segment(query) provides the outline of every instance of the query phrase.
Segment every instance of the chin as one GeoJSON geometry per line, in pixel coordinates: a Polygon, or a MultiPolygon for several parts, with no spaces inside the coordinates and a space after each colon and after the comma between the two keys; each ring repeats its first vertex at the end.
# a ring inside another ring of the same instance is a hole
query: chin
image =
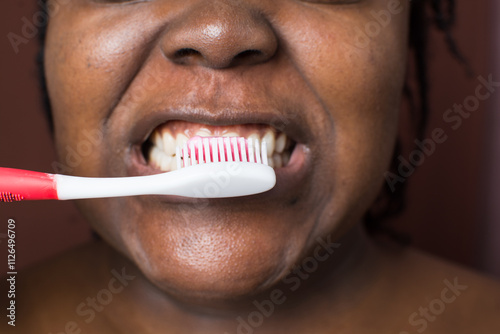
{"type": "MultiPolygon", "coordinates": [[[[124,240],[125,253],[139,268],[144,275],[162,292],[183,303],[195,305],[232,303],[247,300],[251,296],[267,290],[278,283],[300,257],[307,242],[304,231],[310,227],[307,220],[293,218],[297,214],[287,214],[278,210],[272,213],[262,211],[258,213],[241,209],[231,212],[229,208],[222,209],[209,206],[199,212],[188,211],[182,215],[176,209],[160,211],[155,215],[150,215],[139,221],[130,220],[127,224],[129,228],[121,228],[121,240],[124,240]]],[[[255,204],[248,204],[251,209],[255,204]]]]}

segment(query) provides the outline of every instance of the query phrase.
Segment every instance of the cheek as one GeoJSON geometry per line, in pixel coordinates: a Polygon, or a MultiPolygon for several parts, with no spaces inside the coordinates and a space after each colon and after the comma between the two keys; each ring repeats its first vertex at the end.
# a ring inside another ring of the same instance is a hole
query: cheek
{"type": "Polygon", "coordinates": [[[358,160],[372,156],[374,150],[388,159],[396,131],[401,94],[405,76],[408,42],[408,24],[409,6],[400,6],[397,13],[389,15],[390,23],[384,27],[377,22],[372,13],[384,11],[388,12],[391,1],[376,1],[370,10],[357,11],[353,10],[324,12],[322,19],[318,20],[316,12],[305,11],[296,16],[292,21],[299,22],[302,31],[285,37],[290,43],[286,45],[296,66],[326,110],[325,114],[315,116],[318,125],[327,133],[331,133],[329,144],[333,144],[336,149],[346,149],[341,156],[345,157],[355,154],[358,160]],[[378,24],[376,34],[367,35],[366,31],[378,24]]]}
{"type": "Polygon", "coordinates": [[[45,53],[45,63],[47,84],[53,112],[57,151],[61,162],[75,173],[87,175],[96,173],[97,160],[106,161],[103,156],[111,152],[103,152],[109,146],[102,142],[91,141],[91,149],[86,148],[90,137],[106,137],[106,121],[113,107],[119,102],[122,91],[126,89],[130,79],[140,66],[140,60],[145,48],[136,47],[150,37],[146,32],[151,30],[143,22],[143,14],[139,13],[128,18],[119,12],[112,15],[103,15],[102,11],[70,8],[63,12],[58,13],[50,23],[47,38],[45,53]],[[78,166],[74,166],[79,159],[78,166]],[[142,28],[138,29],[139,24],[142,28]]]}
{"type": "Polygon", "coordinates": [[[345,214],[362,214],[378,194],[391,158],[397,131],[398,118],[405,75],[407,52],[407,24],[408,14],[406,8],[404,12],[392,17],[391,24],[365,44],[355,43],[357,37],[373,19],[369,14],[362,17],[354,15],[348,20],[343,17],[331,18],[331,24],[309,23],[314,21],[308,19],[305,25],[310,32],[294,45],[304,46],[293,50],[296,64],[324,106],[325,114],[316,116],[316,123],[326,135],[320,145],[321,159],[317,159],[323,166],[320,180],[332,180],[329,187],[324,187],[323,197],[334,198],[329,205],[325,206],[325,220],[333,221],[327,210],[334,208],[335,220],[345,220],[345,214]]]}

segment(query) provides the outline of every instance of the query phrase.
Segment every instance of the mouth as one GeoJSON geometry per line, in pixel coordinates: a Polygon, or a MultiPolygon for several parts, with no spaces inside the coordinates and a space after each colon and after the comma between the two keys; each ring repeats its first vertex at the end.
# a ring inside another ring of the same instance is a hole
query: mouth
{"type": "MultiPolygon", "coordinates": [[[[176,157],[176,147],[181,146],[192,137],[240,137],[265,140],[267,144],[267,153],[269,165],[274,169],[276,176],[276,186],[267,192],[246,197],[246,204],[251,199],[258,201],[266,201],[280,198],[284,200],[301,196],[309,188],[313,174],[313,147],[315,147],[315,138],[303,113],[295,112],[294,108],[283,108],[291,111],[286,114],[273,109],[272,112],[260,112],[261,108],[238,108],[226,109],[214,111],[202,109],[190,109],[177,108],[156,110],[152,109],[147,113],[139,113],[137,118],[128,120],[131,132],[125,133],[123,138],[130,142],[126,176],[150,175],[177,170],[176,157]]],[[[178,198],[170,196],[156,196],[162,202],[190,202],[188,198],[178,198]]],[[[219,203],[235,203],[239,198],[228,200],[210,200],[219,203]]]]}
{"type": "Polygon", "coordinates": [[[155,128],[147,139],[142,145],[141,149],[144,160],[149,167],[160,172],[169,172],[177,169],[176,158],[176,147],[183,147],[186,142],[193,137],[242,137],[255,140],[264,141],[267,143],[267,154],[269,165],[275,169],[286,168],[290,162],[291,157],[297,145],[297,143],[283,132],[269,125],[263,124],[243,124],[224,126],[214,126],[177,120],[173,120],[161,124],[155,128]]]}

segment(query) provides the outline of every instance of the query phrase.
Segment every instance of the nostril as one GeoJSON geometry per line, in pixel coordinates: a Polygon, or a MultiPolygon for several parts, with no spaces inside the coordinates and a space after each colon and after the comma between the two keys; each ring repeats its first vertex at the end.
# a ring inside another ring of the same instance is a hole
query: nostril
{"type": "Polygon", "coordinates": [[[239,53],[234,57],[233,63],[237,63],[235,64],[247,62],[252,63],[257,63],[266,58],[265,54],[262,51],[254,49],[249,49],[251,50],[246,50],[239,53]]]}
{"type": "Polygon", "coordinates": [[[200,52],[191,48],[183,48],[175,52],[175,57],[177,57],[179,58],[193,55],[197,55],[201,53],[200,52]]]}
{"type": "Polygon", "coordinates": [[[201,53],[198,51],[194,49],[190,48],[183,48],[176,51],[173,56],[173,59],[177,61],[178,62],[182,62],[190,58],[194,57],[201,56],[201,53]]]}
{"type": "Polygon", "coordinates": [[[192,48],[181,48],[174,52],[171,58],[173,60],[178,64],[189,64],[200,61],[205,64],[215,68],[221,68],[229,66],[236,66],[247,63],[248,64],[256,64],[264,61],[267,57],[264,51],[256,49],[249,49],[238,53],[233,57],[228,59],[223,56],[222,51],[220,55],[216,53],[212,55],[209,51],[204,53],[192,48]]]}

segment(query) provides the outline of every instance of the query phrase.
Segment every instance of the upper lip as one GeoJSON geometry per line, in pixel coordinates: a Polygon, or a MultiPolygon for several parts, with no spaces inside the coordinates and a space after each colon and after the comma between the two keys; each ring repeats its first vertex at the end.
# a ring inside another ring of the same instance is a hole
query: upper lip
{"type": "MultiPolygon", "coordinates": [[[[141,115],[137,113],[135,117],[140,117],[135,122],[131,117],[127,120],[133,124],[129,133],[130,147],[127,166],[129,176],[154,174],[159,172],[148,164],[141,152],[141,147],[148,139],[151,134],[159,125],[175,120],[214,126],[225,126],[245,124],[261,124],[268,125],[286,134],[288,138],[303,147],[309,147],[314,144],[314,137],[306,118],[307,114],[299,110],[296,105],[294,109],[277,109],[250,108],[240,109],[232,107],[225,109],[220,109],[216,111],[189,107],[181,108],[167,108],[159,110],[149,110],[141,115]]],[[[275,196],[292,196],[295,192],[290,190],[299,184],[306,177],[309,163],[307,161],[304,165],[280,169],[277,173],[277,186],[269,192],[265,193],[263,199],[275,196]]],[[[178,200],[189,201],[189,199],[184,198],[178,200]]],[[[309,161],[310,157],[305,159],[309,161]]]]}
{"type": "Polygon", "coordinates": [[[255,108],[249,108],[241,109],[230,107],[215,111],[188,107],[182,108],[166,108],[161,110],[149,112],[137,121],[132,128],[130,137],[132,145],[142,145],[148,138],[156,127],[169,121],[176,120],[209,125],[210,126],[227,126],[241,124],[261,124],[268,125],[284,133],[292,140],[298,143],[307,144],[311,136],[309,129],[300,113],[292,113],[288,110],[283,110],[255,108]]]}

